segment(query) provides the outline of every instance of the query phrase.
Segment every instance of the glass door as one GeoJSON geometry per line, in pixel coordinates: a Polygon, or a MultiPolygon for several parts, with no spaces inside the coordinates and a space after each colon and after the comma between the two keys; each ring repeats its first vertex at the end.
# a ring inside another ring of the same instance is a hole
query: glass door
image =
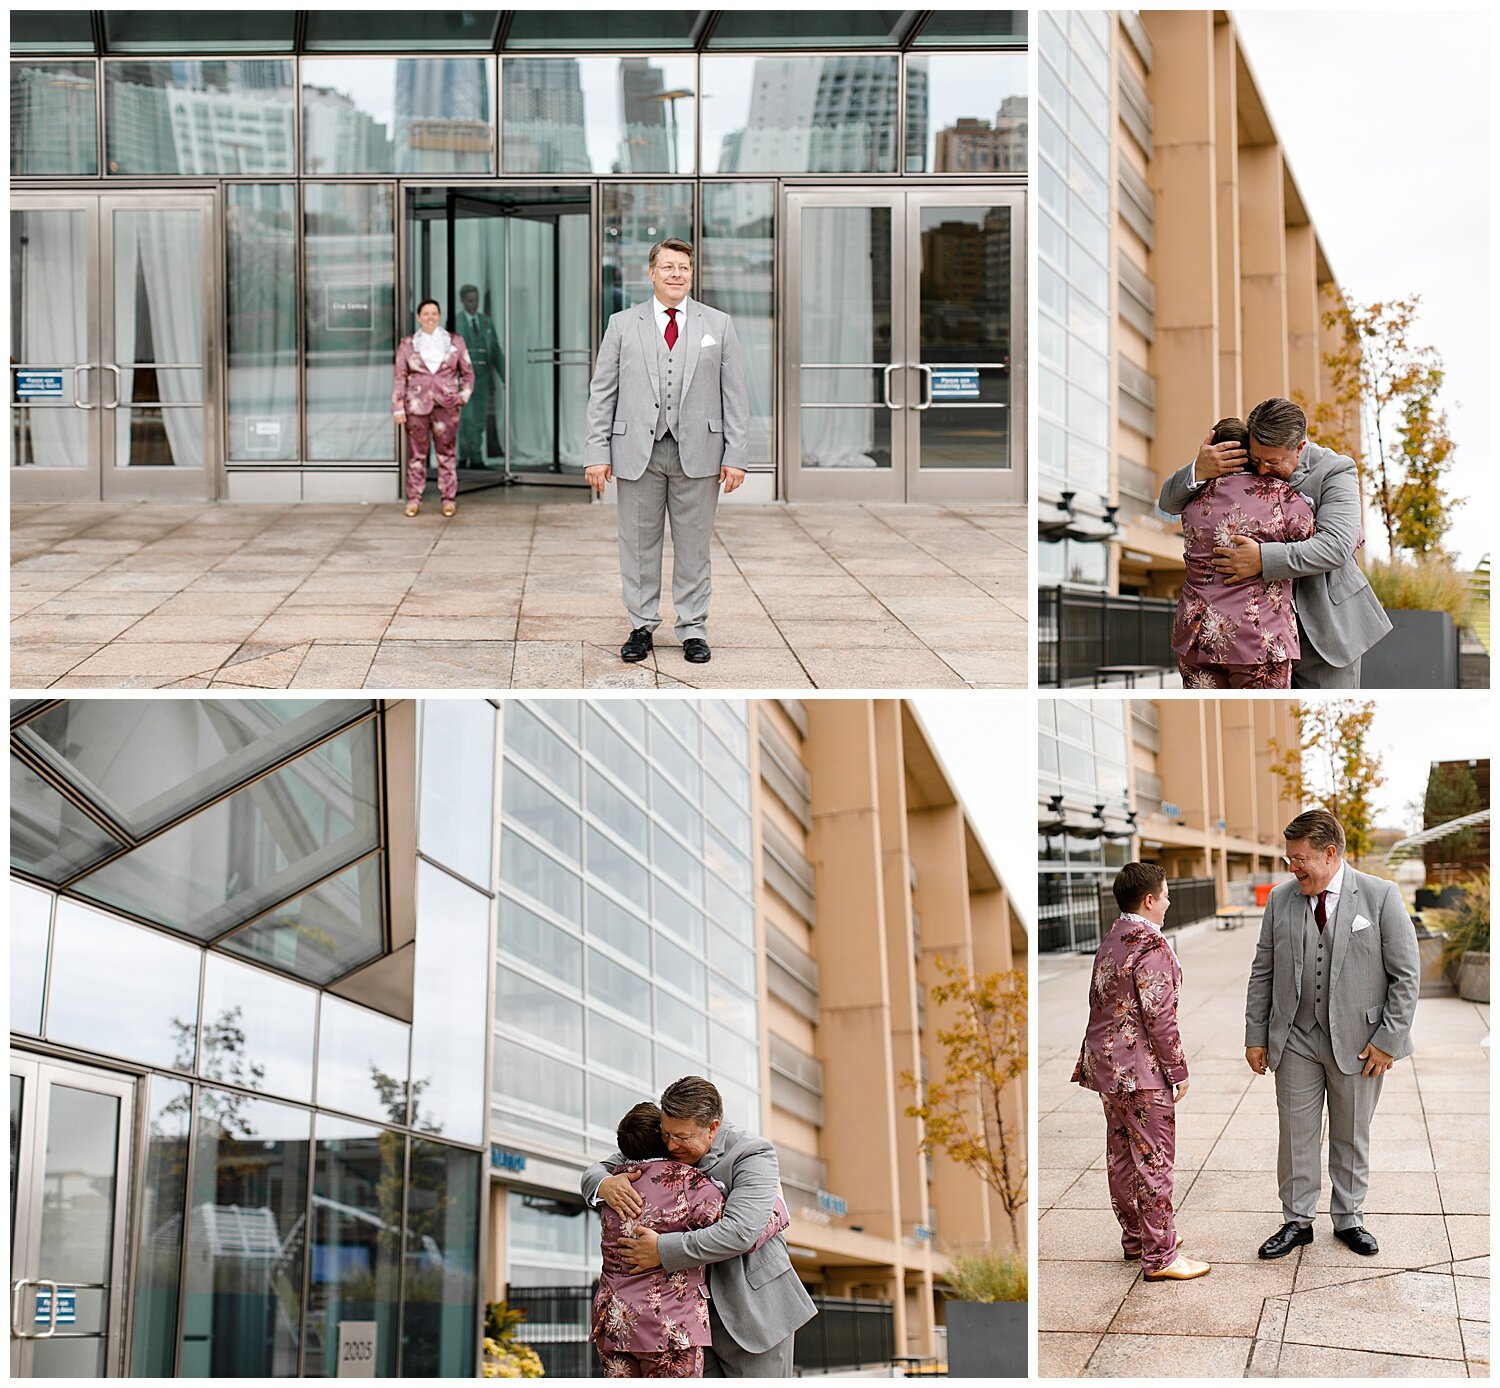
{"type": "Polygon", "coordinates": [[[12,205],[12,496],[18,500],[207,500],[215,494],[217,449],[211,422],[215,418],[213,194],[17,194],[12,205]]]}
{"type": "Polygon", "coordinates": [[[135,1085],[132,1079],[42,1058],[13,1054],[11,1068],[12,1277],[11,1314],[11,1372],[13,1377],[113,1377],[122,1373],[125,1308],[126,1235],[135,1085]]]}
{"type": "Polygon", "coordinates": [[[592,196],[589,187],[484,188],[408,188],[408,318],[414,321],[417,302],[429,296],[440,301],[449,330],[464,338],[475,370],[475,391],[460,415],[458,459],[461,491],[523,481],[582,486],[585,416],[593,353],[590,321],[592,196]]]}
{"type": "Polygon", "coordinates": [[[1024,501],[1024,383],[1020,346],[1024,333],[1024,193],[996,188],[793,192],[787,193],[788,269],[783,281],[785,330],[783,440],[786,494],[792,500],[1024,501]]]}

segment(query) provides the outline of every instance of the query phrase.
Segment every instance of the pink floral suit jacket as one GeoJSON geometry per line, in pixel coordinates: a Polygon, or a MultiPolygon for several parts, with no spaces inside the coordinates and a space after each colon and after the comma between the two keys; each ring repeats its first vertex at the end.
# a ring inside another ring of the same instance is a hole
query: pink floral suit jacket
{"type": "Polygon", "coordinates": [[[1089,1020],[1072,1081],[1102,1094],[1119,1095],[1146,1089],[1163,1089],[1189,1078],[1176,1018],[1182,975],[1180,965],[1163,935],[1147,923],[1124,917],[1116,920],[1096,951],[1089,996],[1089,1020]]]}
{"type": "MultiPolygon", "coordinates": [[[[616,1211],[601,1202],[596,1210],[600,1218],[603,1267],[595,1298],[591,1338],[603,1352],[654,1355],[711,1343],[706,1268],[698,1267],[669,1272],[660,1267],[637,1273],[626,1263],[618,1241],[633,1231],[616,1211]]],[[[703,1229],[721,1219],[726,1197],[720,1185],[695,1168],[671,1159],[651,1159],[637,1164],[645,1172],[633,1187],[645,1202],[645,1209],[634,1223],[650,1227],[659,1234],[703,1229]]],[[[758,1248],[784,1232],[789,1223],[787,1208],[779,1196],[767,1225],[754,1247],[758,1248]]]]}
{"type": "Polygon", "coordinates": [[[436,373],[429,371],[416,348],[413,333],[402,340],[396,353],[392,396],[392,412],[426,416],[436,407],[452,409],[467,403],[473,391],[475,378],[468,351],[461,337],[450,334],[449,350],[436,373]]]}

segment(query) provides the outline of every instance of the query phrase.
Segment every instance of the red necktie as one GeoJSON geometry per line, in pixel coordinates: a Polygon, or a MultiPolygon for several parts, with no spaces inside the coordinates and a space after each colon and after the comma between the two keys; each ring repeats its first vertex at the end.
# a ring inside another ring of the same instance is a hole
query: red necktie
{"type": "Polygon", "coordinates": [[[678,328],[675,320],[676,308],[667,308],[666,311],[669,317],[669,321],[664,334],[666,344],[669,350],[673,349],[678,339],[678,328]]]}
{"type": "Polygon", "coordinates": [[[1319,893],[1315,909],[1315,921],[1321,934],[1325,930],[1326,920],[1326,901],[1327,891],[1319,893]]]}

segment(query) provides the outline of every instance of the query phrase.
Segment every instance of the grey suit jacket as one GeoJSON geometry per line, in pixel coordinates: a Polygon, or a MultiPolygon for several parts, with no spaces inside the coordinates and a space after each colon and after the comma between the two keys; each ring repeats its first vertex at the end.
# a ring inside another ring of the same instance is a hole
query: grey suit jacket
{"type": "MultiPolygon", "coordinates": [[[[743,356],[730,316],[688,297],[681,332],[684,356],[678,431],[679,452],[684,473],[691,477],[716,476],[722,466],[744,470],[747,458],[749,403],[743,356]]],[[[661,399],[657,361],[653,299],[610,317],[600,348],[590,389],[585,446],[585,466],[612,465],[616,477],[636,481],[645,471],[651,455],[661,399]]]]}
{"type": "MultiPolygon", "coordinates": [[[[1329,1024],[1333,1053],[1341,1071],[1353,1075],[1363,1070],[1358,1055],[1368,1042],[1398,1059],[1412,1054],[1411,1028],[1420,986],[1420,961],[1415,931],[1395,884],[1354,870],[1348,864],[1332,922],[1329,974],[1329,1024]],[[1370,925],[1355,931],[1357,917],[1370,925]]],[[[1266,1047],[1271,1070],[1278,1067],[1302,990],[1306,901],[1294,880],[1273,888],[1266,906],[1247,991],[1245,1047],[1266,1047]]]]}
{"type": "MultiPolygon", "coordinates": [[[[1264,543],[1260,548],[1262,571],[1267,580],[1295,579],[1294,597],[1302,631],[1327,663],[1338,668],[1350,665],[1391,630],[1391,622],[1355,560],[1361,525],[1357,469],[1353,460],[1308,441],[1289,484],[1309,497],[1315,512],[1316,533],[1308,540],[1289,543],[1264,543]]],[[[1181,514],[1193,494],[1193,462],[1164,481],[1159,500],[1160,509],[1170,514],[1181,514]]]]}
{"type": "MultiPolygon", "coordinates": [[[[666,1271],[708,1265],[710,1295],[721,1320],[734,1342],[749,1353],[763,1353],[784,1340],[816,1314],[815,1307],[792,1266],[783,1232],[756,1249],[754,1245],[764,1232],[779,1191],[779,1165],[771,1142],[722,1123],[712,1146],[696,1168],[725,1186],[727,1197],[723,1218],[707,1229],[659,1236],[658,1252],[666,1271]]],[[[626,1161],[618,1151],[588,1169],[581,1180],[582,1195],[592,1206],[601,1180],[626,1161]]]]}

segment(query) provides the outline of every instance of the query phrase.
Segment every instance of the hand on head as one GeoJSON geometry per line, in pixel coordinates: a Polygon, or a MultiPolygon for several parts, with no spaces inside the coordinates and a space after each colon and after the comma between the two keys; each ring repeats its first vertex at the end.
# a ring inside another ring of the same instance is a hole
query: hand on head
{"type": "Polygon", "coordinates": [[[1200,445],[1195,464],[1195,479],[1201,483],[1227,474],[1244,470],[1249,461],[1247,450],[1237,442],[1213,443],[1214,431],[1210,430],[1200,445]]]}

